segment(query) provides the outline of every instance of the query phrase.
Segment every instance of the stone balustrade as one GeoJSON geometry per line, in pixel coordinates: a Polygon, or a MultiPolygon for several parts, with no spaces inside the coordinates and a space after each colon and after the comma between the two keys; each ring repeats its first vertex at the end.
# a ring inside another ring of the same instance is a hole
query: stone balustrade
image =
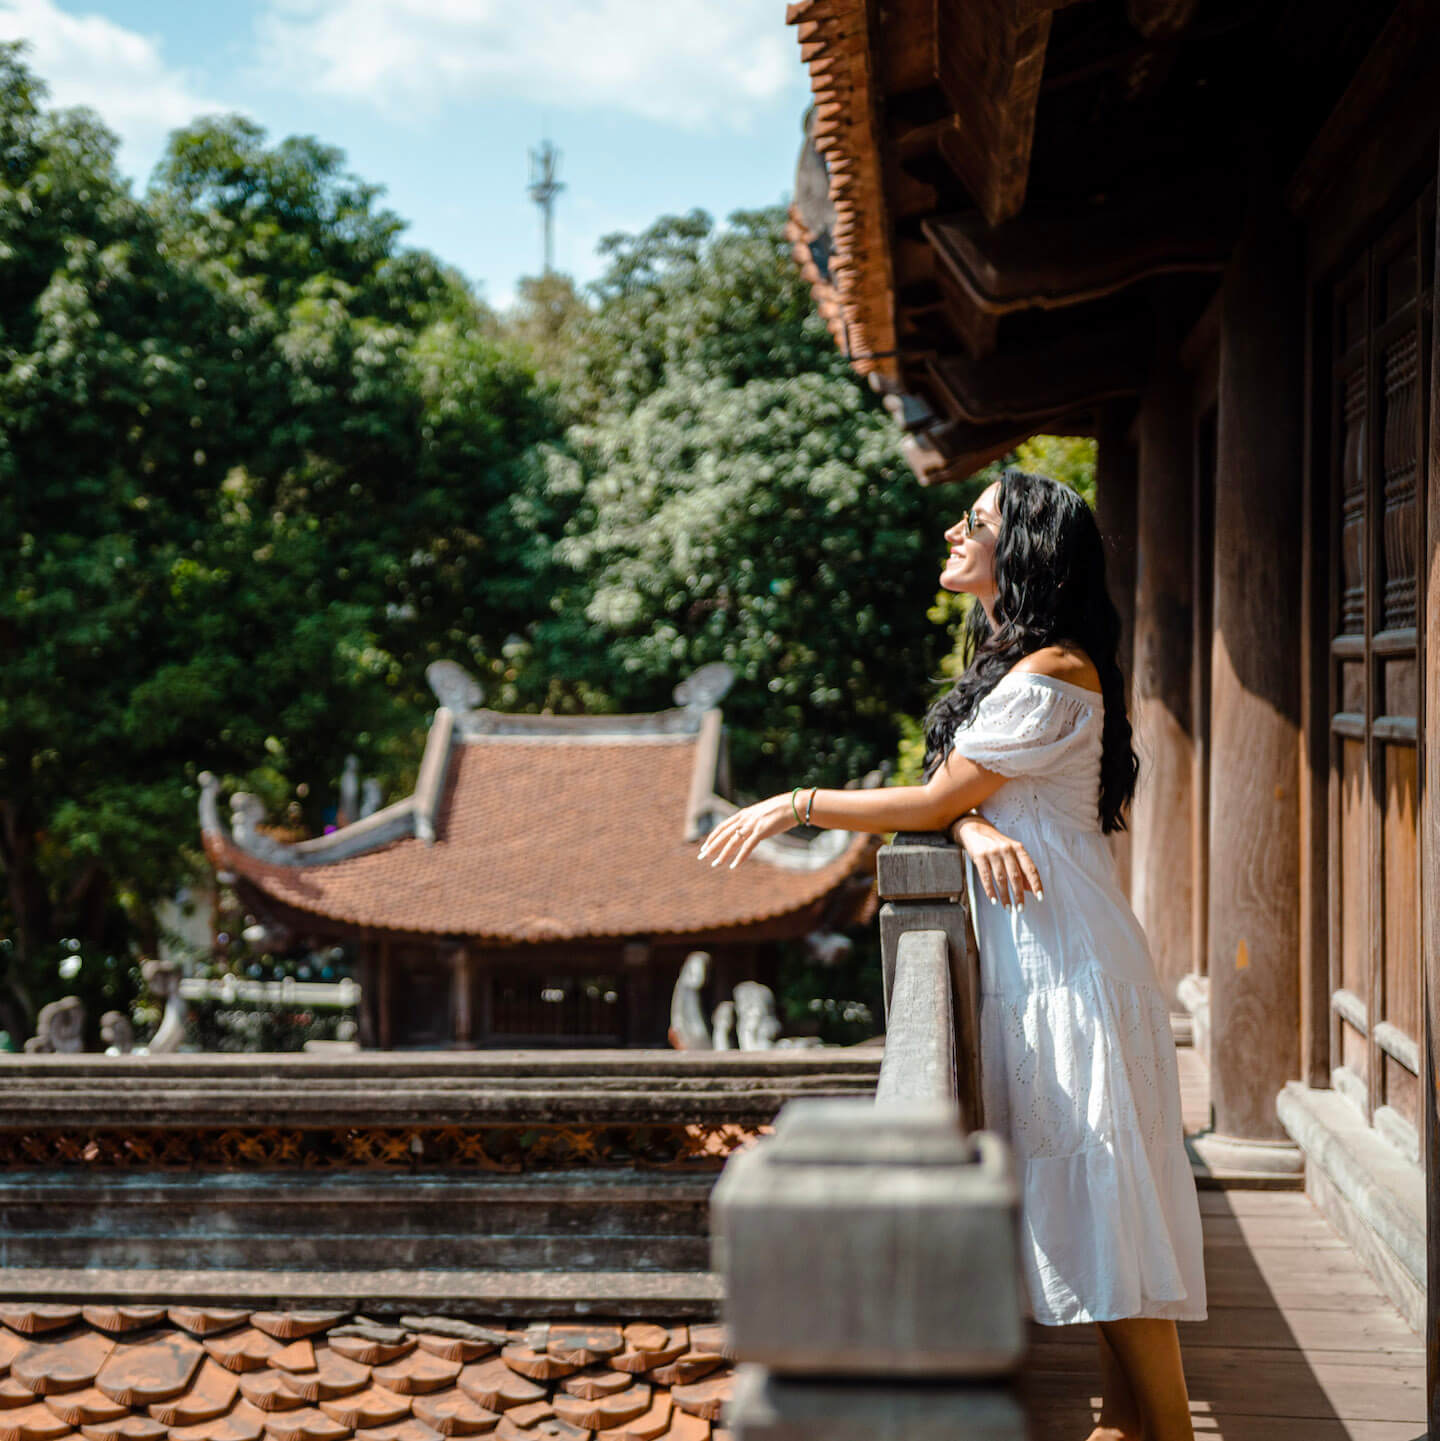
{"type": "Polygon", "coordinates": [[[416,1310],[523,1317],[620,1316],[627,1320],[710,1320],[718,1299],[707,1234],[707,1199],[726,1156],[766,1132],[781,1106],[794,1098],[869,1098],[878,1082],[878,1047],[758,1052],[362,1052],[347,1054],[12,1055],[0,1057],[0,1249],[8,1299],[92,1304],[184,1299],[187,1304],[344,1304],[377,1316],[416,1310]]]}
{"type": "Polygon", "coordinates": [[[1018,1194],[1008,1149],[999,1139],[964,1124],[979,1115],[977,960],[964,903],[963,858],[944,837],[902,835],[878,857],[887,1022],[886,1050],[875,1100],[796,1098],[780,1111],[774,1135],[730,1159],[711,1199],[715,1267],[723,1276],[731,1350],[741,1363],[729,1422],[737,1441],[946,1441],[960,1435],[1019,1441],[1025,1434],[1024,1413],[1009,1387],[1025,1346],[1018,1252],[1018,1194]]]}

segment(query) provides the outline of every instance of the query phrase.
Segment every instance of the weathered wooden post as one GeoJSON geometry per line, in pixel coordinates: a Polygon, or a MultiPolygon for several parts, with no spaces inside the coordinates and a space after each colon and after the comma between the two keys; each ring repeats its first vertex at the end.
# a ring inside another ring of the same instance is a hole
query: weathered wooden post
{"type": "MultiPolygon", "coordinates": [[[[1121,620],[1119,660],[1128,698],[1132,694],[1136,577],[1138,458],[1127,434],[1134,411],[1130,401],[1111,401],[1099,411],[1096,483],[1096,517],[1105,546],[1108,589],[1121,620]]],[[[1122,887],[1129,896],[1132,864],[1132,838],[1129,829],[1112,833],[1110,842],[1122,887]]]]}
{"type": "Polygon", "coordinates": [[[1132,721],[1143,774],[1132,805],[1132,859],[1130,899],[1149,941],[1159,981],[1173,1010],[1176,1005],[1177,985],[1192,968],[1191,923],[1194,757],[1191,731],[1192,535],[1193,443],[1184,378],[1175,355],[1169,352],[1160,358],[1138,414],[1139,467],[1132,721]]]}
{"type": "Polygon", "coordinates": [[[1299,1074],[1299,699],[1301,639],[1295,602],[1300,589],[1301,435],[1303,296],[1296,225],[1280,204],[1278,187],[1260,185],[1221,290],[1218,439],[1214,523],[1214,625],[1210,730],[1209,1009],[1214,1133],[1196,1144],[1212,1169],[1294,1175],[1304,1160],[1277,1117],[1276,1097],[1289,1078],[1299,1074]]]}
{"type": "Polygon", "coordinates": [[[961,1094],[979,1104],[975,952],[967,937],[963,863],[957,848],[940,836],[902,836],[879,855],[887,1024],[886,1052],[875,1101],[805,1100],[786,1104],[772,1137],[730,1160],[711,1200],[716,1265],[726,1280],[725,1316],[740,1367],[728,1424],[739,1441],[948,1441],[958,1436],[1017,1441],[1026,1434],[1023,1413],[1009,1386],[1025,1343],[1018,1250],[1018,1195],[1008,1148],[997,1137],[965,1131],[961,1094]]]}

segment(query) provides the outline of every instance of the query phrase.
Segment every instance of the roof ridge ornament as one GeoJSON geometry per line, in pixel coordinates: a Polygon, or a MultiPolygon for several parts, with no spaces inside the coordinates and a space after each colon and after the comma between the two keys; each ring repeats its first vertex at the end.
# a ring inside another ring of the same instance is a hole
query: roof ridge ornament
{"type": "Polygon", "coordinates": [[[737,678],[734,668],[726,662],[720,661],[703,665],[676,685],[672,693],[676,704],[688,710],[701,711],[713,708],[729,693],[737,678]]]}
{"type": "Polygon", "coordinates": [[[483,705],[485,694],[483,685],[458,663],[447,659],[432,661],[426,668],[425,677],[440,706],[449,710],[461,721],[483,705]]]}

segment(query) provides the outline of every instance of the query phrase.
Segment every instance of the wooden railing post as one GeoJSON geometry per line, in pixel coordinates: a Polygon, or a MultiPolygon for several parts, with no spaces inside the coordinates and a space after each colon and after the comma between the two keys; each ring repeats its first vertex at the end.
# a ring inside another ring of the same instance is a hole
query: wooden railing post
{"type": "Polygon", "coordinates": [[[942,1441],[971,1434],[992,1441],[1022,1441],[1025,1416],[1009,1386],[1025,1344],[1018,1246],[1018,1193],[1008,1147],[996,1137],[964,1129],[979,1107],[975,952],[968,935],[961,856],[941,837],[903,836],[879,853],[887,1028],[885,1056],[875,1100],[798,1100],[783,1107],[773,1136],[731,1158],[711,1198],[715,1264],[725,1281],[725,1317],[740,1369],[727,1423],[738,1441],[942,1441]]]}

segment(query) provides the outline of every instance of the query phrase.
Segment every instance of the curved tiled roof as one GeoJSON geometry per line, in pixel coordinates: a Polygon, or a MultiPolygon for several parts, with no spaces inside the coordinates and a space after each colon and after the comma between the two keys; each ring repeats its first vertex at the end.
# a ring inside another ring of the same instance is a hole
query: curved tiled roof
{"type": "Polygon", "coordinates": [[[444,1437],[488,1436],[500,1441],[722,1441],[729,1435],[718,1423],[732,1381],[723,1328],[714,1325],[592,1324],[478,1325],[448,1317],[403,1316],[396,1326],[333,1310],[253,1311],[205,1306],[10,1304],[0,1305],[0,1441],[296,1441],[438,1441],[444,1437]]]}
{"type": "Polygon", "coordinates": [[[856,835],[837,858],[818,868],[790,868],[753,858],[734,871],[697,863],[698,840],[686,839],[700,738],[690,733],[584,737],[496,735],[453,743],[431,844],[412,834],[357,854],[300,865],[260,859],[220,829],[205,829],[210,860],[244,877],[257,890],[290,910],[366,928],[463,936],[498,944],[565,941],[591,937],[716,933],[796,915],[810,930],[816,919],[803,917],[865,865],[871,841],[856,835]]]}

